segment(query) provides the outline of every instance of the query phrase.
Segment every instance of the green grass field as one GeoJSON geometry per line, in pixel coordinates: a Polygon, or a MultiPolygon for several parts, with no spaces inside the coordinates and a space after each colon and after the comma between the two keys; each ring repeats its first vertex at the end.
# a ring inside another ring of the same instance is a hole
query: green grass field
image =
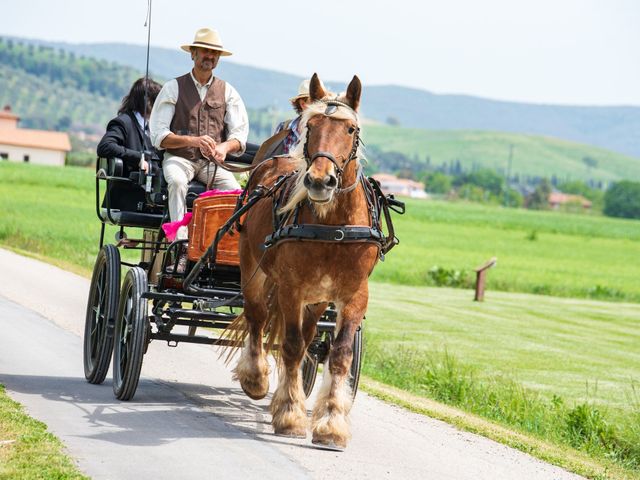
{"type": "MultiPolygon", "coordinates": [[[[597,458],[613,460],[635,476],[640,476],[640,385],[640,303],[640,275],[640,223],[597,216],[528,211],[480,205],[409,200],[405,217],[394,217],[401,243],[374,272],[366,324],[367,350],[363,372],[372,378],[450,404],[551,441],[577,448],[597,458]],[[472,289],[429,288],[428,270],[435,265],[469,271],[493,255],[498,257],[498,265],[490,271],[485,303],[474,303],[472,289]],[[590,300],[589,296],[616,302],[590,300]]],[[[87,169],[38,167],[31,165],[0,163],[0,244],[30,252],[89,275],[97,252],[100,225],[95,216],[93,171],[87,169]]]]}
{"type": "Polygon", "coordinates": [[[412,285],[424,285],[429,283],[428,272],[434,266],[465,271],[471,279],[475,278],[474,269],[493,256],[497,257],[499,264],[488,272],[488,289],[547,294],[561,296],[640,301],[640,261],[640,222],[585,215],[521,210],[476,204],[407,200],[407,215],[396,218],[394,224],[401,243],[374,272],[373,280],[412,285]]]}
{"type": "MultiPolygon", "coordinates": [[[[408,200],[406,216],[395,216],[396,231],[402,242],[375,270],[373,280],[412,285],[426,285],[430,283],[428,272],[433,266],[465,271],[473,278],[472,270],[492,256],[498,256],[498,265],[488,273],[488,289],[616,300],[640,301],[640,261],[640,222],[602,217],[551,212],[538,212],[472,204],[408,200]]],[[[0,162],[0,243],[19,248],[71,265],[77,270],[89,273],[93,266],[99,238],[99,223],[94,212],[95,200],[93,170],[69,167],[64,169],[0,162]]],[[[105,237],[109,240],[113,238],[114,228],[109,228],[105,237]]]]}
{"type": "Polygon", "coordinates": [[[633,178],[640,178],[640,161],[635,158],[596,147],[544,136],[499,132],[460,130],[438,131],[402,128],[378,125],[367,125],[364,137],[366,144],[375,145],[384,151],[395,151],[403,153],[411,158],[417,155],[419,160],[424,162],[428,154],[432,167],[459,160],[464,170],[471,170],[474,166],[502,171],[506,170],[510,145],[514,146],[511,173],[515,174],[544,177],[553,173],[560,179],[585,180],[594,179],[605,181],[633,178]],[[586,156],[597,161],[596,167],[589,167],[582,161],[586,156]]]}
{"type": "Polygon", "coordinates": [[[620,411],[640,410],[640,304],[619,303],[559,298],[538,295],[489,292],[483,302],[473,302],[473,290],[401,286],[373,282],[370,305],[366,326],[368,335],[385,348],[400,351],[414,350],[418,351],[441,352],[445,350],[466,364],[474,366],[486,377],[504,375],[550,398],[556,395],[578,402],[594,401],[620,411]],[[634,399],[634,386],[638,396],[634,399]]]}
{"type": "Polygon", "coordinates": [[[381,382],[458,407],[543,439],[585,451],[595,458],[612,460],[640,477],[640,310],[639,304],[558,298],[538,295],[490,292],[483,303],[473,302],[472,290],[402,286],[372,282],[370,305],[365,326],[367,345],[363,373],[381,382]]]}

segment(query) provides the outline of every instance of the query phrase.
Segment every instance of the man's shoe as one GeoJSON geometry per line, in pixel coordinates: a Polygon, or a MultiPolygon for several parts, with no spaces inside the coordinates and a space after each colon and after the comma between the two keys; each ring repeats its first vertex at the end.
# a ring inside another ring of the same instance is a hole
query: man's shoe
{"type": "Polygon", "coordinates": [[[178,260],[177,273],[182,274],[184,274],[186,269],[187,263],[187,256],[186,254],[182,254],[178,260]]]}
{"type": "MultiPolygon", "coordinates": [[[[186,270],[187,262],[187,257],[186,252],[185,254],[181,254],[178,260],[177,267],[175,270],[175,273],[180,274],[184,274],[186,270]]],[[[168,273],[174,273],[174,265],[169,265],[166,269],[168,273]]]]}

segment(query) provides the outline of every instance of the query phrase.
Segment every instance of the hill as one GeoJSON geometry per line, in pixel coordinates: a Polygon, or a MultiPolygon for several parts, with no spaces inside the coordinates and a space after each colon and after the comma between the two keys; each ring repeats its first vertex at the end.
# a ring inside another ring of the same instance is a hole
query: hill
{"type": "MultiPolygon", "coordinates": [[[[368,86],[364,78],[363,114],[381,123],[395,117],[403,127],[437,130],[461,129],[499,131],[550,136],[597,146],[635,157],[640,157],[640,107],[611,106],[604,107],[542,105],[499,101],[464,95],[444,95],[398,86],[368,86]]],[[[290,109],[287,100],[296,90],[301,77],[235,63],[235,58],[220,63],[219,74],[240,90],[249,108],[275,107],[286,111],[290,109]]],[[[126,44],[69,44],[20,39],[22,41],[49,45],[82,55],[106,60],[142,70],[146,56],[146,47],[126,44]]],[[[151,47],[150,70],[160,77],[172,78],[190,69],[189,57],[179,50],[151,47]]],[[[326,82],[330,87],[339,90],[344,88],[344,83],[326,82]]]]}
{"type": "MultiPolygon", "coordinates": [[[[637,159],[597,148],[544,136],[497,132],[458,130],[437,131],[396,127],[368,122],[364,134],[372,169],[394,170],[407,169],[417,173],[425,170],[452,166],[467,171],[477,168],[490,168],[505,173],[510,144],[514,146],[511,177],[551,177],[589,180],[606,183],[620,178],[640,178],[640,163],[637,159]]],[[[141,71],[106,60],[96,60],[86,56],[82,51],[70,52],[49,46],[25,44],[0,39],[0,105],[10,104],[21,117],[22,127],[52,129],[75,132],[81,131],[101,135],[107,122],[115,113],[122,97],[128,90],[133,80],[142,75],[141,71]]],[[[257,142],[267,137],[277,120],[287,114],[267,108],[249,109],[252,141],[257,142]]],[[[156,55],[154,61],[167,68],[174,53],[164,49],[164,55],[156,55]]],[[[92,163],[96,141],[84,144],[87,151],[85,161],[92,163]]],[[[275,77],[260,84],[265,88],[272,84],[280,84],[284,79],[275,77]]],[[[188,56],[182,56],[185,65],[171,67],[182,71],[188,69],[188,56]]],[[[288,97],[287,86],[280,85],[282,97],[288,97]]],[[[227,62],[227,69],[244,68],[227,62]]],[[[119,49],[114,46],[111,54],[118,56],[119,49]]],[[[125,47],[121,56],[125,57],[130,48],[125,47]]],[[[255,90],[248,86],[244,89],[255,94],[255,90]]]]}
{"type": "Polygon", "coordinates": [[[365,144],[373,147],[369,156],[374,165],[379,165],[377,149],[382,148],[387,152],[386,157],[394,157],[393,152],[397,152],[411,162],[410,170],[417,171],[428,168],[439,168],[447,172],[456,163],[464,172],[480,168],[488,168],[504,174],[507,169],[510,145],[513,146],[512,164],[510,169],[511,177],[519,177],[521,182],[526,177],[556,176],[558,180],[575,180],[608,182],[628,178],[640,178],[640,161],[635,158],[595,147],[550,137],[512,133],[462,130],[434,131],[374,125],[368,125],[364,131],[365,144]]]}

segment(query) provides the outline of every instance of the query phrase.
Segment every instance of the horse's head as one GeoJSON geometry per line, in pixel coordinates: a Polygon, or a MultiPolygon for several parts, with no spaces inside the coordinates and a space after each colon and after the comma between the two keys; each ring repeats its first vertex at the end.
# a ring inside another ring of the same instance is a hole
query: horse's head
{"type": "Polygon", "coordinates": [[[295,193],[288,204],[282,210],[288,210],[292,203],[297,203],[306,197],[318,206],[331,202],[338,188],[342,188],[344,177],[352,161],[355,172],[358,152],[360,125],[357,110],[360,102],[361,84],[357,76],[353,77],[344,95],[336,96],[325,90],[318,76],[314,74],[310,83],[310,98],[312,103],[306,108],[301,119],[302,131],[302,138],[296,149],[292,152],[292,156],[304,159],[307,171],[301,172],[295,193]]]}

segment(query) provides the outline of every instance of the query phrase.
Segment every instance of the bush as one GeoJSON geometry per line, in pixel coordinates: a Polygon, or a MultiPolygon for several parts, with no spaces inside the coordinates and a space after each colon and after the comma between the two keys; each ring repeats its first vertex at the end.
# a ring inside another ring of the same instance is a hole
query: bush
{"type": "Polygon", "coordinates": [[[640,219],[640,182],[622,181],[612,185],[607,191],[604,198],[604,212],[606,216],[636,219],[640,219]]]}
{"type": "Polygon", "coordinates": [[[473,288],[473,281],[470,275],[466,271],[462,270],[448,269],[434,265],[427,273],[429,283],[436,286],[444,286],[456,288],[473,288]]]}
{"type": "Polygon", "coordinates": [[[612,427],[610,427],[598,409],[591,405],[585,403],[577,406],[568,412],[566,417],[567,427],[567,436],[570,444],[576,448],[581,448],[585,447],[589,450],[601,446],[607,447],[612,446],[614,434],[612,427]]]}

